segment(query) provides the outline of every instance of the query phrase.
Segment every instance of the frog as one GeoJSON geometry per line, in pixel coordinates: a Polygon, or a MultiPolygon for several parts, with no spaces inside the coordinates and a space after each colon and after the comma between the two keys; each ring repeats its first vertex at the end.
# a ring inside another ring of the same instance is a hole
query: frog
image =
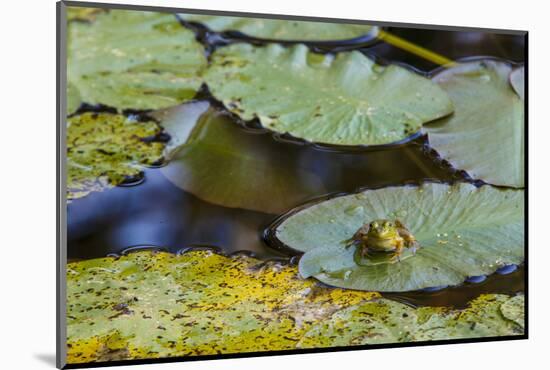
{"type": "Polygon", "coordinates": [[[353,236],[353,237],[346,241],[346,247],[356,245],[360,252],[361,257],[364,258],[370,254],[383,253],[389,254],[391,262],[399,262],[402,254],[405,248],[411,248],[414,255],[419,246],[416,239],[400,220],[396,220],[378,219],[362,225],[353,236]]]}

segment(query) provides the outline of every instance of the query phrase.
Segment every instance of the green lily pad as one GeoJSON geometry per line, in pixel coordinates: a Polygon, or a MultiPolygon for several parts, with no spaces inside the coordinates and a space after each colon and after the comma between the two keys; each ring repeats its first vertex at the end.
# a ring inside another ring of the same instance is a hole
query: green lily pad
{"type": "Polygon", "coordinates": [[[267,262],[244,256],[227,257],[207,251],[193,251],[178,255],[160,252],[142,251],[115,258],[111,257],[68,263],[67,271],[67,360],[70,364],[107,361],[283,350],[378,343],[392,343],[434,339],[449,339],[522,334],[522,327],[500,315],[499,308],[510,299],[503,295],[487,295],[479,297],[466,310],[450,310],[428,307],[416,309],[403,304],[380,298],[380,294],[325,287],[312,279],[304,280],[300,278],[296,267],[273,262],[267,262]]]}
{"type": "Polygon", "coordinates": [[[423,123],[449,115],[454,109],[446,93],[431,81],[397,65],[381,67],[361,53],[356,51],[325,55],[313,53],[303,44],[287,48],[274,43],[264,47],[255,47],[249,44],[234,44],[220,49],[213,53],[210,66],[204,76],[213,95],[224,103],[227,108],[245,120],[259,119],[263,126],[278,133],[288,133],[297,138],[318,143],[341,145],[377,145],[399,142],[418,132],[423,123]]]}
{"type": "Polygon", "coordinates": [[[524,100],[524,96],[525,90],[524,84],[525,74],[524,68],[523,66],[513,70],[510,74],[510,82],[514,90],[522,100],[524,100]]]}
{"type": "Polygon", "coordinates": [[[513,321],[519,325],[524,329],[525,323],[525,297],[521,294],[510,299],[504,304],[500,308],[502,315],[506,318],[513,321]]]}
{"type": "Polygon", "coordinates": [[[470,276],[487,275],[506,265],[519,264],[524,260],[524,191],[510,189],[504,190],[487,186],[477,187],[464,183],[453,185],[427,183],[420,186],[390,187],[337,197],[311,205],[291,214],[272,227],[275,238],[286,246],[305,253],[300,260],[300,273],[305,277],[313,276],[325,283],[335,286],[354,289],[392,292],[416,290],[429,287],[458,285],[470,276]],[[346,243],[363,224],[377,219],[399,219],[417,239],[420,249],[398,262],[366,265],[359,265],[354,258],[355,247],[346,247],[346,243]]]}
{"type": "Polygon", "coordinates": [[[102,191],[108,188],[124,183],[130,179],[142,179],[142,166],[154,165],[163,160],[164,143],[148,141],[163,131],[154,121],[142,122],[120,115],[105,113],[85,113],[68,119],[67,130],[67,197],[69,201],[86,196],[93,191],[102,191]]]}
{"type": "Polygon", "coordinates": [[[367,25],[306,21],[287,20],[277,19],[267,19],[231,16],[216,16],[192,14],[183,14],[178,14],[183,20],[191,22],[201,23],[205,25],[211,30],[218,32],[237,31],[250,37],[271,40],[304,41],[328,41],[345,40],[363,37],[371,39],[375,38],[378,32],[378,27],[367,25]]]}
{"type": "Polygon", "coordinates": [[[433,78],[450,96],[455,106],[455,114],[442,120],[425,125],[424,130],[428,135],[429,143],[442,157],[456,168],[464,170],[474,179],[480,179],[491,184],[519,188],[524,186],[524,103],[509,83],[512,68],[509,64],[490,60],[464,63],[439,73],[433,78]]]}
{"type": "Polygon", "coordinates": [[[287,156],[274,148],[277,144],[267,135],[260,135],[248,132],[238,127],[227,115],[213,109],[196,122],[188,119],[189,113],[174,110],[161,123],[173,137],[175,134],[179,141],[186,140],[184,144],[173,151],[171,162],[160,170],[172,183],[206,201],[227,207],[240,208],[275,214],[280,213],[298,203],[307,200],[311,194],[322,194],[326,192],[321,180],[315,174],[292,163],[287,156]]]}
{"type": "Polygon", "coordinates": [[[141,11],[111,10],[107,13],[98,14],[93,23],[70,22],[68,32],[68,82],[77,89],[82,101],[91,104],[101,104],[123,109],[136,109],[141,110],[158,109],[176,105],[193,98],[203,82],[199,74],[206,65],[206,60],[203,47],[196,40],[193,32],[180,25],[174,15],[141,11]]]}

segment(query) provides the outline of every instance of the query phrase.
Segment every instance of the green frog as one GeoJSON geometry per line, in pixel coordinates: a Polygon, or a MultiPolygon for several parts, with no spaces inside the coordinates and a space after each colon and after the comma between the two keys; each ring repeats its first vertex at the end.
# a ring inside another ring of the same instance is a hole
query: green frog
{"type": "Polygon", "coordinates": [[[347,241],[347,246],[356,245],[360,250],[361,257],[365,257],[369,254],[382,253],[386,253],[390,254],[391,259],[399,261],[404,248],[411,248],[414,254],[418,247],[418,243],[410,231],[399,220],[389,221],[391,220],[380,219],[365,224],[354,234],[352,238],[347,241]]]}

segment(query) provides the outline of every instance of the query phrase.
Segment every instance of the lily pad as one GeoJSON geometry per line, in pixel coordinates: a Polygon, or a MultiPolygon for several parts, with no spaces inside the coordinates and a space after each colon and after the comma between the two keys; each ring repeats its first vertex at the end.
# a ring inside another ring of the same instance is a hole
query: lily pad
{"type": "Polygon", "coordinates": [[[524,195],[522,190],[502,190],[487,185],[479,188],[467,183],[452,185],[436,183],[427,183],[420,186],[390,187],[337,197],[308,206],[291,213],[273,226],[275,238],[286,246],[305,253],[300,260],[300,273],[305,277],[314,276],[325,283],[335,286],[354,289],[391,292],[408,291],[431,287],[456,285],[462,283],[467,277],[492,274],[500,267],[512,264],[520,264],[524,258],[524,195]],[[365,223],[377,219],[399,219],[417,239],[420,249],[398,262],[366,265],[359,265],[354,258],[355,247],[346,247],[346,241],[365,223]]]}
{"type": "MultiPolygon", "coordinates": [[[[425,125],[424,130],[428,135],[429,143],[442,157],[456,168],[464,170],[474,179],[480,179],[490,184],[520,188],[524,186],[524,133],[524,103],[509,83],[512,69],[509,64],[490,60],[461,63],[456,67],[444,70],[437,74],[434,79],[450,96],[455,106],[455,114],[442,120],[425,125]]],[[[518,76],[514,80],[518,84],[518,76]]]]}
{"type": "Polygon", "coordinates": [[[213,109],[197,123],[187,119],[185,112],[175,110],[164,119],[169,121],[168,133],[175,132],[180,141],[187,138],[184,144],[174,151],[171,162],[160,170],[172,183],[206,201],[227,207],[240,208],[275,214],[282,212],[297,203],[305,201],[313,194],[322,194],[326,191],[321,180],[313,173],[288,160],[286,154],[273,147],[277,145],[268,135],[261,135],[249,132],[239,127],[226,115],[213,109]]]}
{"type": "Polygon", "coordinates": [[[326,288],[312,280],[306,281],[299,278],[296,267],[267,262],[244,256],[227,257],[207,251],[195,251],[177,255],[145,251],[114,258],[104,258],[71,263],[67,267],[67,315],[68,363],[78,363],[114,359],[131,359],[191,355],[264,351],[294,348],[302,333],[314,322],[328,318],[335,311],[380,296],[376,293],[358,292],[326,288]]]}
{"type": "Polygon", "coordinates": [[[67,115],[74,112],[80,107],[82,102],[78,91],[71,83],[67,83],[67,115]]]}
{"type": "Polygon", "coordinates": [[[75,7],[67,7],[67,19],[69,22],[71,21],[90,22],[94,21],[98,14],[108,11],[106,9],[102,8],[75,7]]]}
{"type": "Polygon", "coordinates": [[[67,359],[70,364],[105,361],[283,350],[331,346],[424,340],[431,331],[438,330],[438,339],[447,339],[522,334],[522,327],[500,315],[499,307],[510,298],[503,295],[480,296],[467,310],[449,310],[427,307],[417,309],[382,298],[379,294],[326,287],[311,279],[305,280],[300,278],[296,267],[274,262],[266,262],[242,255],[227,257],[208,251],[193,251],[178,255],[160,252],[142,251],[126,255],[69,263],[67,267],[67,359]],[[441,329],[441,324],[449,326],[449,330],[441,329]],[[465,328],[453,332],[452,327],[465,328]],[[400,336],[399,330],[409,333],[400,336]]]}
{"type": "Polygon", "coordinates": [[[304,336],[297,345],[298,348],[326,347],[427,341],[435,340],[461,339],[524,334],[522,327],[509,322],[501,315],[499,310],[515,298],[504,295],[483,295],[471,302],[469,307],[463,310],[452,310],[439,307],[423,307],[416,309],[406,305],[385,299],[380,299],[353,306],[339,311],[332,315],[330,319],[315,324],[304,336]]]}
{"type": "Polygon", "coordinates": [[[174,15],[141,11],[111,10],[107,13],[98,14],[93,23],[71,22],[68,31],[68,82],[78,90],[81,100],[89,104],[101,104],[122,109],[136,109],[141,110],[158,109],[176,105],[193,98],[203,81],[199,75],[206,63],[203,46],[196,41],[193,32],[180,25],[174,15]]]}
{"type": "Polygon", "coordinates": [[[525,299],[524,295],[519,295],[510,299],[504,304],[500,308],[502,315],[506,318],[513,321],[519,325],[523,328],[525,325],[525,299]]]}
{"type": "Polygon", "coordinates": [[[67,197],[69,201],[86,196],[93,191],[100,191],[129,181],[134,182],[143,178],[142,166],[148,166],[157,164],[163,160],[164,143],[152,141],[162,130],[154,121],[142,122],[120,115],[105,113],[93,113],[89,112],[68,118],[67,131],[67,197]]]}
{"type": "Polygon", "coordinates": [[[423,123],[446,116],[453,111],[452,103],[445,92],[431,81],[402,67],[395,65],[384,67],[378,65],[358,51],[324,55],[311,52],[303,43],[288,48],[274,43],[264,47],[255,47],[249,44],[234,44],[217,50],[212,55],[211,65],[206,73],[205,78],[213,95],[224,103],[227,108],[247,121],[257,117],[263,126],[278,133],[288,133],[297,138],[312,142],[339,145],[376,145],[400,142],[418,132],[423,123]]]}
{"type": "Polygon", "coordinates": [[[525,90],[524,84],[525,74],[524,68],[523,66],[513,70],[510,74],[510,82],[514,90],[522,100],[524,100],[524,96],[525,90]]]}
{"type": "Polygon", "coordinates": [[[192,14],[182,14],[178,14],[184,21],[200,23],[205,25],[211,30],[218,32],[237,31],[250,37],[269,40],[306,41],[328,41],[345,40],[359,38],[374,39],[378,32],[378,27],[367,25],[322,22],[256,18],[229,16],[216,16],[192,14]]]}

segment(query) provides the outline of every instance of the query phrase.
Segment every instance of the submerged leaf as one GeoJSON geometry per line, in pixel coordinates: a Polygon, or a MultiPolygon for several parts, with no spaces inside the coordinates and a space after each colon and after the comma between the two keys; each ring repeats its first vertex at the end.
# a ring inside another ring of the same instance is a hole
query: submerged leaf
{"type": "Polygon", "coordinates": [[[111,257],[70,263],[67,267],[67,342],[68,360],[70,364],[89,362],[267,351],[354,345],[367,343],[398,342],[433,339],[448,339],[521,334],[521,327],[499,315],[499,307],[510,298],[502,295],[481,296],[467,310],[449,310],[427,307],[417,309],[385,299],[380,299],[378,294],[325,287],[313,280],[300,280],[296,267],[262,261],[246,256],[225,257],[208,251],[193,251],[180,255],[143,251],[115,258],[111,257]]]}
{"type": "Polygon", "coordinates": [[[194,101],[174,107],[156,111],[149,114],[153,118],[162,123],[164,130],[170,135],[170,139],[165,148],[165,156],[169,161],[175,155],[182,145],[186,143],[200,118],[208,109],[211,105],[206,101],[194,101]]]}
{"type": "Polygon", "coordinates": [[[513,89],[509,81],[512,67],[506,63],[488,60],[465,63],[438,73],[434,79],[450,96],[455,106],[455,114],[442,120],[425,125],[423,129],[427,132],[430,145],[438,152],[441,157],[449,162],[456,168],[464,170],[474,179],[480,179],[491,184],[515,187],[524,187],[524,103],[513,89]]]}
{"type": "Polygon", "coordinates": [[[467,277],[491,274],[502,266],[522,263],[524,256],[524,195],[522,190],[503,190],[487,186],[477,187],[465,183],[453,185],[428,183],[420,186],[391,187],[342,196],[319,202],[293,213],[275,227],[275,236],[279,241],[293,249],[306,252],[300,262],[300,271],[303,276],[313,276],[330,285],[355,289],[379,291],[408,291],[430,287],[456,285],[462,283],[467,277]],[[398,262],[366,265],[358,265],[354,258],[355,247],[346,247],[346,243],[363,224],[378,219],[400,219],[417,240],[421,248],[398,262]],[[350,213],[345,210],[360,206],[364,210],[359,213],[350,213]]]}
{"type": "Polygon", "coordinates": [[[196,41],[194,33],[180,25],[173,15],[142,11],[111,10],[107,13],[98,15],[93,24],[73,22],[69,25],[68,36],[68,80],[79,92],[82,101],[91,104],[102,104],[122,109],[157,109],[176,105],[193,97],[203,81],[198,74],[206,64],[203,47],[196,41]]]}
{"type": "Polygon", "coordinates": [[[175,129],[180,138],[188,137],[186,142],[175,153],[170,163],[161,172],[174,184],[204,200],[227,207],[248,209],[268,213],[279,213],[299,202],[303,202],[312,194],[321,194],[325,192],[321,180],[313,173],[301,168],[290,161],[285,153],[274,149],[275,142],[268,136],[248,132],[240,128],[225,115],[214,110],[209,111],[197,124],[191,121],[184,122],[184,112],[175,111],[165,119],[170,120],[169,128],[175,129]]]}
{"type": "Polygon", "coordinates": [[[237,31],[242,33],[250,37],[272,40],[311,41],[327,41],[346,40],[360,37],[375,38],[378,32],[378,27],[374,26],[353,24],[305,21],[274,19],[266,19],[245,17],[229,16],[216,16],[192,14],[182,14],[178,15],[185,21],[201,23],[205,25],[211,30],[218,32],[237,31]]]}
{"type": "Polygon", "coordinates": [[[255,47],[249,44],[235,44],[218,49],[212,56],[212,63],[205,76],[212,94],[223,102],[226,107],[246,120],[258,118],[263,126],[279,133],[288,133],[297,138],[320,143],[343,145],[374,145],[398,142],[417,132],[423,123],[448,115],[454,109],[446,93],[430,80],[396,65],[384,67],[378,65],[359,52],[343,52],[336,55],[324,55],[310,52],[304,44],[288,48],[275,44],[262,47],[255,47]]]}
{"type": "Polygon", "coordinates": [[[161,128],[154,121],[144,122],[139,122],[121,115],[105,113],[86,113],[68,118],[67,133],[67,197],[69,201],[86,196],[93,191],[98,191],[130,181],[140,180],[142,176],[141,165],[155,165],[163,159],[164,144],[150,140],[161,132],[161,128]]]}

